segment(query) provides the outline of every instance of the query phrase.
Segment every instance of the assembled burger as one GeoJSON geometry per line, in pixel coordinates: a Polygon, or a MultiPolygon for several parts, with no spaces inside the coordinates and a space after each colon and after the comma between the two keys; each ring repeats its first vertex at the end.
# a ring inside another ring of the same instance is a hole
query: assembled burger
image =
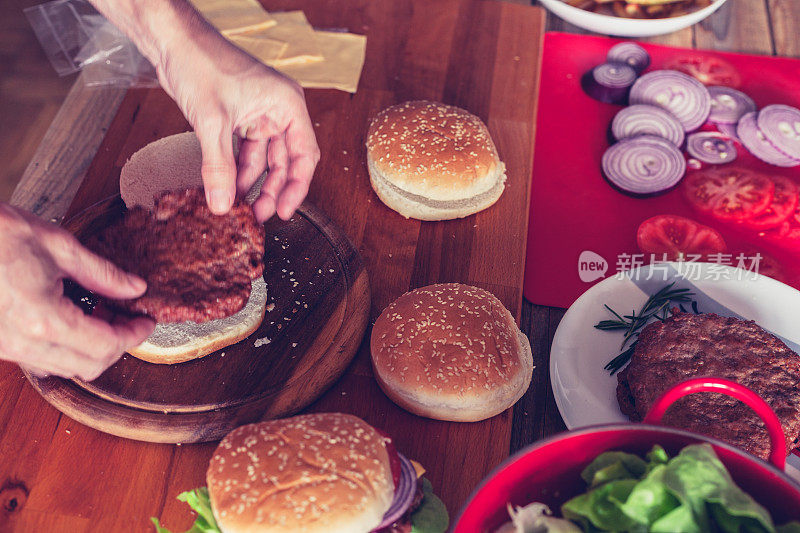
{"type": "MultiPolygon", "coordinates": [[[[443,533],[448,527],[447,512],[442,502],[432,493],[430,483],[421,476],[424,470],[395,450],[390,440],[358,417],[339,413],[318,413],[247,425],[235,429],[222,440],[211,459],[207,473],[207,487],[181,494],[177,498],[190,504],[199,515],[192,531],[231,533],[286,533],[291,532],[324,533],[443,533]]],[[[170,533],[154,520],[158,533],[170,533]]]]}

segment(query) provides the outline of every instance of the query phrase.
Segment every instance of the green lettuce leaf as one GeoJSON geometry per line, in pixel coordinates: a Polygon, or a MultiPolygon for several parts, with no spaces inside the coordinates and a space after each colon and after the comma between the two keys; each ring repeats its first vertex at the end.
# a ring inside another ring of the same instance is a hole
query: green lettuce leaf
{"type": "Polygon", "coordinates": [[[686,447],[666,465],[663,480],[666,487],[685,505],[690,507],[701,530],[711,530],[711,524],[715,524],[719,531],[737,533],[741,531],[756,532],[772,532],[775,528],[768,511],[736,485],[710,445],[706,444],[697,444],[686,447]]]}
{"type": "MultiPolygon", "coordinates": [[[[718,531],[724,533],[774,533],[776,529],[767,510],[737,486],[709,444],[697,444],[686,447],[671,460],[661,446],[654,447],[644,461],[626,453],[612,452],[601,454],[581,474],[589,486],[587,492],[568,501],[561,507],[564,517],[580,523],[585,531],[647,531],[658,533],[718,531]]],[[[776,530],[782,533],[800,533],[800,523],[790,523],[776,530]]]]}
{"type": "Polygon", "coordinates": [[[412,528],[411,533],[443,533],[447,530],[449,523],[449,518],[447,510],[444,504],[433,492],[432,484],[425,478],[421,478],[423,495],[423,499],[419,507],[411,516],[412,528]]]}
{"type": "Polygon", "coordinates": [[[664,448],[659,445],[654,445],[650,452],[648,452],[647,456],[647,468],[648,472],[660,464],[667,464],[670,458],[664,448]]]}
{"type": "MultiPolygon", "coordinates": [[[[213,514],[211,507],[208,490],[205,486],[197,489],[181,493],[176,497],[180,501],[185,502],[199,515],[190,529],[184,533],[221,533],[213,514]]],[[[151,519],[156,529],[156,533],[172,533],[165,528],[161,527],[158,519],[154,517],[151,519]]]]}
{"type": "Polygon", "coordinates": [[[642,524],[638,523],[623,512],[622,507],[637,484],[637,479],[618,479],[606,483],[583,494],[576,496],[562,505],[561,512],[564,517],[579,523],[584,531],[600,530],[605,531],[643,531],[642,524]]]}
{"type": "Polygon", "coordinates": [[[647,468],[647,463],[642,459],[636,455],[623,452],[614,451],[601,454],[589,465],[582,471],[581,476],[591,489],[607,482],[619,479],[639,479],[645,472],[647,468]]]}
{"type": "Polygon", "coordinates": [[[703,533],[692,511],[691,507],[682,504],[654,521],[650,526],[649,531],[653,533],[673,533],[677,532],[688,533],[703,533]]]}
{"type": "Polygon", "coordinates": [[[645,526],[651,524],[656,520],[680,506],[680,501],[666,488],[663,479],[667,466],[662,463],[651,463],[648,467],[650,469],[646,476],[638,482],[624,503],[621,507],[622,512],[636,522],[645,526]]]}

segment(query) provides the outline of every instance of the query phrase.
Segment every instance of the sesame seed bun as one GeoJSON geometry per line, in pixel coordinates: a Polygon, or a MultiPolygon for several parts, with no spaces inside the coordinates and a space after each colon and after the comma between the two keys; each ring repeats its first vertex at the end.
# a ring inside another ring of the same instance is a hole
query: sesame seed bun
{"type": "Polygon", "coordinates": [[[371,337],[371,356],[377,381],[388,397],[405,409],[421,416],[443,420],[468,422],[482,420],[496,415],[510,407],[524,394],[531,382],[533,366],[532,354],[527,337],[519,330],[512,315],[494,295],[482,289],[456,283],[433,285],[417,289],[403,295],[385,309],[373,326],[371,337]]]}
{"type": "Polygon", "coordinates": [[[235,429],[222,440],[211,459],[207,473],[207,481],[213,513],[222,533],[282,533],[286,532],[329,533],[366,533],[379,526],[394,497],[394,486],[385,439],[373,428],[355,416],[337,413],[318,413],[247,425],[235,429]]]}
{"type": "Polygon", "coordinates": [[[505,167],[498,157],[497,151],[486,127],[479,118],[460,108],[429,101],[412,101],[392,106],[379,113],[370,124],[367,141],[367,162],[372,187],[385,204],[406,217],[424,220],[441,220],[464,217],[484,209],[495,203],[504,190],[505,167]]]}

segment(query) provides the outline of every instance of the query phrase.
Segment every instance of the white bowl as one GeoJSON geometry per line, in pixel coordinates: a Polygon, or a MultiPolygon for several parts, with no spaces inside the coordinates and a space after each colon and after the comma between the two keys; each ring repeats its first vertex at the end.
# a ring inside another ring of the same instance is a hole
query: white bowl
{"type": "Polygon", "coordinates": [[[596,13],[568,5],[561,0],[538,0],[551,12],[566,21],[578,27],[602,34],[626,37],[645,37],[665,34],[680,30],[697,23],[710,15],[722,6],[726,0],[713,0],[711,5],[685,15],[675,17],[655,19],[632,19],[596,13]]]}

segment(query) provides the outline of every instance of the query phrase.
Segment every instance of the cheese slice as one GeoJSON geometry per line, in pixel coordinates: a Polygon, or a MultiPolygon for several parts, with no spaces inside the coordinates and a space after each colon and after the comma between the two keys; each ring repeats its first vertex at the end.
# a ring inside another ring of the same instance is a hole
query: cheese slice
{"type": "Polygon", "coordinates": [[[288,47],[288,43],[278,40],[261,37],[251,37],[249,33],[231,37],[231,42],[268,66],[273,66],[278,60],[288,47]]]}
{"type": "Polygon", "coordinates": [[[316,31],[315,36],[318,44],[324,55],[324,60],[312,63],[281,65],[275,65],[277,69],[286,75],[296,80],[301,86],[309,88],[333,88],[355,93],[357,89],[358,83],[365,58],[366,46],[366,36],[336,32],[316,31]]]}
{"type": "Polygon", "coordinates": [[[245,32],[260,30],[276,25],[276,21],[261,5],[257,0],[190,0],[196,9],[214,26],[226,37],[245,32]]]}
{"type": "Polygon", "coordinates": [[[314,28],[309,24],[302,10],[270,14],[276,22],[275,26],[230,37],[236,45],[246,49],[254,48],[256,40],[263,39],[285,42],[287,47],[276,57],[252,54],[267,65],[277,67],[296,64],[304,64],[322,61],[324,57],[316,38],[314,28]]]}

